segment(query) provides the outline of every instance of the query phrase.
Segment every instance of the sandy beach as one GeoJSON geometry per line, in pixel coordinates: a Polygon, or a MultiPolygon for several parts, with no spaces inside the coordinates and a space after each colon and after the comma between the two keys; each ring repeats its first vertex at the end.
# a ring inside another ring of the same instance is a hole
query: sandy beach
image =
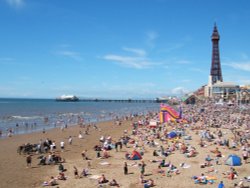
{"type": "MultiPolygon", "coordinates": [[[[242,152],[240,144],[235,148],[230,148],[215,144],[215,140],[210,142],[206,142],[204,147],[200,147],[200,130],[192,128],[197,127],[204,122],[200,119],[185,129],[185,134],[191,137],[191,140],[185,140],[184,137],[166,142],[154,137],[154,145],[152,146],[140,140],[144,135],[152,133],[152,129],[143,127],[138,129],[136,134],[132,135],[133,123],[144,118],[137,117],[132,120],[123,120],[121,125],[117,125],[113,121],[103,122],[97,124],[98,129],[90,127],[87,135],[84,134],[87,129],[79,126],[69,127],[63,131],[60,129],[52,129],[44,133],[40,132],[30,134],[16,135],[0,140],[0,168],[1,172],[0,179],[0,187],[10,188],[21,187],[25,188],[34,187],[43,187],[43,183],[50,180],[50,176],[57,177],[59,173],[58,164],[42,165],[38,165],[39,161],[39,156],[48,154],[31,153],[32,162],[31,167],[27,167],[26,160],[27,154],[19,154],[17,151],[18,146],[25,143],[37,143],[41,140],[44,141],[48,138],[55,142],[57,147],[52,152],[58,154],[66,161],[62,163],[66,170],[64,173],[68,180],[56,180],[58,184],[55,187],[65,188],[70,187],[87,187],[100,187],[97,178],[104,174],[106,178],[110,181],[114,179],[119,183],[120,187],[134,188],[144,187],[144,184],[140,182],[140,165],[142,161],[146,164],[144,178],[146,180],[152,179],[154,182],[154,187],[168,188],[173,187],[188,187],[192,188],[201,187],[217,187],[220,181],[224,181],[225,187],[234,187],[234,184],[239,182],[242,178],[250,176],[250,163],[249,159],[246,165],[242,159],[242,166],[233,166],[239,175],[231,181],[226,173],[230,171],[230,166],[223,164],[229,154],[236,154],[242,158],[242,152]],[[118,152],[114,149],[107,151],[110,157],[106,158],[97,158],[97,152],[92,148],[96,145],[100,144],[99,140],[101,136],[107,137],[111,136],[113,143],[117,142],[124,134],[128,135],[133,142],[123,146],[121,151],[118,146],[118,152]],[[196,151],[196,157],[187,157],[182,153],[180,148],[176,147],[168,156],[153,156],[154,150],[159,150],[161,145],[164,147],[169,146],[171,147],[176,144],[180,146],[184,144],[187,146],[192,146],[196,151]],[[199,176],[203,174],[213,179],[215,183],[203,185],[195,183],[193,176],[199,176]],[[140,152],[143,150],[142,160],[126,160],[125,156],[126,152],[131,153],[135,150],[140,152]],[[158,167],[162,159],[174,165],[178,169],[178,173],[173,172],[167,173],[168,167],[158,167]],[[88,169],[89,175],[85,177],[76,178],[74,174],[74,165],[78,170],[79,175],[83,168],[88,169]],[[208,154],[213,159],[211,165],[201,168],[201,164],[206,163],[205,159],[208,154]],[[217,148],[223,153],[216,165],[216,157],[213,151],[217,148]],[[128,174],[124,175],[124,162],[127,162],[128,168],[128,174]],[[86,149],[86,156],[91,160],[86,160],[81,154],[86,149]],[[65,144],[64,151],[61,151],[60,146],[62,140],[65,144]],[[72,136],[72,146],[68,142],[69,136],[72,136]],[[84,138],[78,137],[81,132],[84,138]]],[[[233,135],[230,130],[221,128],[224,138],[233,139],[233,135]]],[[[178,127],[173,124],[163,127],[169,132],[178,127]]],[[[208,128],[212,132],[217,132],[218,128],[208,128]]],[[[101,187],[111,187],[108,182],[101,187]]],[[[245,185],[250,185],[246,180],[245,185]]]]}

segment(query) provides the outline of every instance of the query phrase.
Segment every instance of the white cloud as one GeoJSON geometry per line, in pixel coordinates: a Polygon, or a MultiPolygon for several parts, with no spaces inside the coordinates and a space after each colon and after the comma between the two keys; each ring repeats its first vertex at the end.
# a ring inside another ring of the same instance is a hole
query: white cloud
{"type": "Polygon", "coordinates": [[[146,52],[142,49],[130,48],[124,47],[123,50],[130,52],[132,52],[139,56],[145,56],[146,54],[146,52]]]}
{"type": "Polygon", "coordinates": [[[124,47],[123,50],[124,51],[134,53],[131,55],[122,55],[112,54],[108,54],[103,57],[103,59],[114,62],[122,66],[131,68],[140,69],[144,69],[149,68],[156,65],[158,65],[161,63],[153,62],[146,56],[148,54],[143,49],[131,48],[124,47]]]}
{"type": "Polygon", "coordinates": [[[79,54],[78,52],[67,50],[63,50],[65,51],[59,51],[58,54],[64,56],[68,57],[77,61],[81,61],[82,59],[82,58],[79,54]]]}
{"type": "Polygon", "coordinates": [[[245,61],[247,62],[238,62],[226,63],[222,64],[233,68],[239,70],[247,71],[250,72],[250,61],[245,61]]]}
{"type": "Polygon", "coordinates": [[[103,59],[113,61],[123,66],[132,68],[141,69],[152,67],[153,63],[148,61],[145,57],[137,57],[127,56],[123,56],[112,54],[108,54],[103,57],[103,59]]]}
{"type": "Polygon", "coordinates": [[[12,7],[16,8],[20,8],[24,6],[24,1],[26,0],[6,0],[7,3],[12,7]]]}
{"type": "Polygon", "coordinates": [[[177,88],[173,88],[171,91],[171,94],[178,95],[182,95],[189,92],[186,88],[182,87],[175,87],[177,88]]]}

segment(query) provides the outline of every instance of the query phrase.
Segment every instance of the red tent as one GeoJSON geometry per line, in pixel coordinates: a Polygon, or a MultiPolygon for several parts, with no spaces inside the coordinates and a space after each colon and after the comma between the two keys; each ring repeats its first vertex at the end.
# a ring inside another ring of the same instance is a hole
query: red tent
{"type": "Polygon", "coordinates": [[[139,152],[138,152],[134,150],[131,155],[130,159],[133,160],[138,160],[142,159],[142,157],[139,152]]]}

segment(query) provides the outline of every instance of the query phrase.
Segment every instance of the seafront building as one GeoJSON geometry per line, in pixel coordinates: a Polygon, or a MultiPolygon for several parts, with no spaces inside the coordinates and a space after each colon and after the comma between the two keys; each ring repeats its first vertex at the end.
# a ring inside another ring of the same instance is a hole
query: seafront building
{"type": "Polygon", "coordinates": [[[212,45],[212,58],[209,78],[208,80],[208,84],[203,86],[193,93],[190,94],[185,97],[185,102],[188,103],[194,103],[199,100],[204,99],[211,99],[217,102],[220,101],[229,102],[233,104],[237,103],[238,104],[245,104],[245,103],[249,104],[250,102],[250,86],[240,86],[232,82],[224,82],[223,79],[222,70],[220,61],[219,44],[220,36],[216,25],[215,23],[213,30],[212,37],[211,35],[212,45]]]}

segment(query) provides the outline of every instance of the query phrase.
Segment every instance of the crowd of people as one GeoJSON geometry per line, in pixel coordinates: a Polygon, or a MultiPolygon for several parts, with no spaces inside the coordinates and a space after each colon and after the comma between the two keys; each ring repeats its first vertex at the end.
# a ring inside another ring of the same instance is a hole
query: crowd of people
{"type": "MultiPolygon", "coordinates": [[[[195,184],[216,183],[216,180],[210,177],[208,173],[215,172],[214,166],[224,165],[223,161],[225,153],[225,148],[228,151],[236,151],[241,154],[243,165],[249,165],[250,147],[249,138],[250,140],[250,109],[240,109],[239,106],[219,106],[210,102],[206,102],[201,104],[191,105],[183,105],[184,120],[175,120],[162,123],[158,122],[157,126],[150,126],[151,119],[157,120],[158,117],[156,113],[150,113],[136,118],[132,117],[126,117],[123,119],[116,119],[113,123],[117,126],[123,126],[123,120],[129,120],[132,122],[130,130],[124,130],[118,139],[113,138],[114,135],[104,135],[97,139],[99,143],[92,147],[96,153],[96,158],[90,157],[89,151],[85,148],[79,155],[84,160],[88,161],[87,166],[79,173],[77,167],[73,165],[73,174],[76,179],[84,177],[89,177],[91,169],[90,161],[113,158],[116,153],[120,151],[126,152],[121,167],[126,179],[128,174],[139,174],[139,183],[145,188],[157,186],[157,182],[153,178],[145,179],[148,176],[158,174],[168,177],[177,176],[181,174],[183,168],[191,168],[184,163],[176,164],[170,161],[166,162],[170,155],[181,155],[185,157],[187,161],[199,155],[200,148],[207,153],[204,159],[199,165],[202,173],[193,177],[195,184]],[[138,152],[141,158],[139,158],[140,162],[129,164],[131,160],[131,153],[134,151],[138,152]],[[192,142],[192,135],[199,138],[196,143],[192,142]],[[153,165],[155,170],[147,170],[148,164],[153,165]],[[132,173],[130,173],[130,166],[136,166],[138,170],[136,172],[133,167],[132,173]],[[171,131],[176,134],[174,137],[170,136],[171,131]],[[143,157],[152,159],[147,162],[143,157]],[[203,173],[203,169],[207,169],[207,174],[203,173]]],[[[62,164],[66,161],[60,157],[60,153],[65,151],[65,146],[70,148],[74,137],[70,136],[67,143],[60,142],[60,152],[56,151],[57,147],[55,142],[51,140],[40,141],[36,146],[35,152],[48,155],[41,157],[40,164],[55,164],[55,160],[59,165],[59,175],[50,177],[52,178],[43,185],[58,184],[57,180],[66,180],[67,178],[64,173],[64,168],[62,164]]],[[[244,177],[231,166],[228,171],[224,172],[224,177],[233,180],[237,177],[243,181],[234,183],[235,187],[247,184],[247,177],[244,177]]],[[[106,174],[102,173],[98,179],[97,184],[108,184],[111,186],[120,187],[121,183],[116,180],[117,176],[106,178],[106,174]]],[[[100,131],[97,125],[88,127],[85,131],[79,132],[78,139],[84,139],[84,135],[90,134],[92,128],[96,131],[100,131]]],[[[225,181],[222,180],[218,182],[218,187],[225,187],[225,181]]],[[[31,163],[31,155],[29,155],[30,160],[27,159],[27,168],[31,163]]]]}

